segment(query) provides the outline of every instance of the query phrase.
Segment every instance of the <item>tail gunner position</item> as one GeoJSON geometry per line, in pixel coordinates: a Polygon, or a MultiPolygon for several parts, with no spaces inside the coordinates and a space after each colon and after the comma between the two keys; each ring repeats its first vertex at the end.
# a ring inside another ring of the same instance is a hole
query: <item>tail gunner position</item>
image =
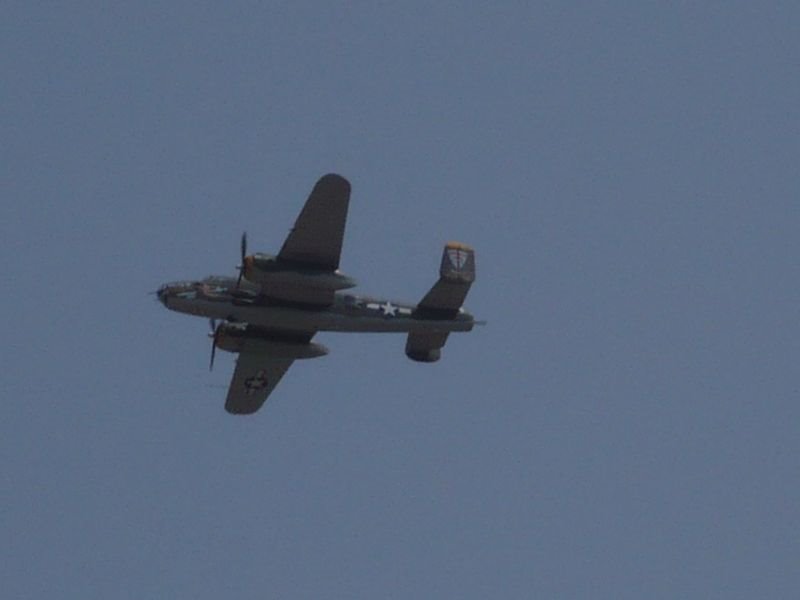
{"type": "Polygon", "coordinates": [[[184,281],[163,285],[157,292],[158,298],[168,309],[211,319],[213,345],[211,359],[212,367],[216,348],[239,354],[225,404],[226,411],[235,414],[252,414],[260,408],[294,360],[322,356],[328,353],[327,348],[311,341],[317,331],[407,333],[406,355],[417,362],[434,362],[438,360],[450,332],[470,331],[478,322],[461,307],[475,276],[475,256],[471,247],[455,242],[446,244],[441,261],[440,278],[416,306],[344,292],[357,283],[338,269],[351,187],[348,181],[339,175],[327,174],[317,182],[295,224],[277,256],[258,253],[248,256],[246,234],[241,239],[241,262],[238,278],[213,276],[200,281],[184,281]]]}

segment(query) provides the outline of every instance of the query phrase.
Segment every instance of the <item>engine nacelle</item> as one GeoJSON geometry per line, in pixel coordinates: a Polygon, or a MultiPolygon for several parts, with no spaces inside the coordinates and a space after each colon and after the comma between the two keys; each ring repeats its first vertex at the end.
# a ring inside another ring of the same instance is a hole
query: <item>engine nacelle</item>
{"type": "Polygon", "coordinates": [[[338,271],[330,271],[310,269],[305,269],[279,259],[271,255],[260,253],[245,257],[243,275],[250,282],[265,286],[274,285],[280,285],[331,291],[337,291],[354,287],[358,284],[354,279],[338,271]]]}
{"type": "Polygon", "coordinates": [[[329,353],[328,349],[321,344],[310,342],[299,342],[277,337],[267,337],[256,331],[248,331],[247,326],[233,323],[224,323],[219,326],[214,339],[217,347],[228,352],[239,353],[245,350],[274,358],[297,359],[306,359],[320,357],[329,353]]]}

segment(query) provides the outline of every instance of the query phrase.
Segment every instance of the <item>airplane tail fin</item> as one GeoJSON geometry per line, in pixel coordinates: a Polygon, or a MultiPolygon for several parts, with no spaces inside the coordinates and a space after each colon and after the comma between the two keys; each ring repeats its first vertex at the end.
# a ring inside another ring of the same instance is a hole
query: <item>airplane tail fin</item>
{"type": "Polygon", "coordinates": [[[475,279],[475,254],[473,249],[467,245],[455,242],[450,242],[445,245],[442,257],[440,269],[440,278],[418,305],[417,310],[421,318],[454,318],[463,304],[471,285],[475,279]]]}
{"type": "Polygon", "coordinates": [[[440,276],[451,281],[458,281],[471,284],[475,279],[475,254],[473,248],[465,244],[457,242],[448,242],[445,246],[443,253],[440,270],[440,276]]]}
{"type": "MultiPolygon", "coordinates": [[[[445,245],[440,266],[440,278],[417,306],[414,317],[424,319],[455,319],[475,278],[475,253],[471,247],[457,242],[450,242],[445,245]]],[[[435,362],[441,357],[441,349],[445,344],[449,333],[409,333],[405,352],[410,359],[422,362],[435,362]]]]}

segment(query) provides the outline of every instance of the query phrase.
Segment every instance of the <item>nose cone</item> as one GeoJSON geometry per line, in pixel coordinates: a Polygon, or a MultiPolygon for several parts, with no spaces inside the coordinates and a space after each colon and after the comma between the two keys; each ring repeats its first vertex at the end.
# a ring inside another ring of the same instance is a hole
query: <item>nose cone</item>
{"type": "Polygon", "coordinates": [[[178,301],[193,300],[197,297],[197,290],[200,285],[199,281],[180,281],[172,282],[162,285],[156,292],[157,297],[165,307],[172,309],[176,309],[176,305],[181,305],[178,301]]]}
{"type": "Polygon", "coordinates": [[[156,294],[159,301],[166,306],[167,305],[169,286],[166,284],[158,288],[156,294]]]}

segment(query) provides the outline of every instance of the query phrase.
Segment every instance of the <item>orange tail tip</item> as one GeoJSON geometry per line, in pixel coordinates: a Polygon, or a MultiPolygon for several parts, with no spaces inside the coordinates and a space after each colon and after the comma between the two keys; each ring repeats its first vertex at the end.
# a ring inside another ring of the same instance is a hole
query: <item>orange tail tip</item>
{"type": "Polygon", "coordinates": [[[446,242],[446,246],[448,249],[459,250],[466,252],[469,252],[473,251],[473,248],[467,244],[455,241],[446,242]]]}

